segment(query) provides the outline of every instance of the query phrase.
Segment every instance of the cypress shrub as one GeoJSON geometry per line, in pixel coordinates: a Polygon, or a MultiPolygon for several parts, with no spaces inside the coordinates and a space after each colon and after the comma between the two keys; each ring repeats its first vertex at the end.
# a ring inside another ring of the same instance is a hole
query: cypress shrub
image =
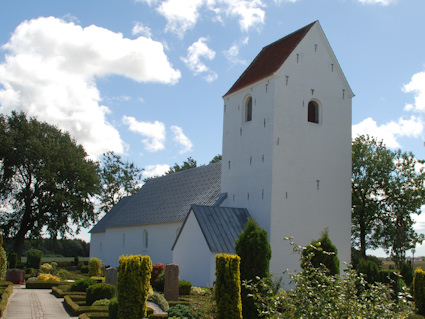
{"type": "Polygon", "coordinates": [[[15,252],[11,252],[8,257],[8,265],[9,263],[8,268],[11,269],[15,269],[17,264],[17,254],[15,252]]]}
{"type": "Polygon", "coordinates": [[[403,278],[403,279],[408,287],[411,287],[411,285],[413,281],[413,269],[411,265],[405,262],[403,262],[400,271],[400,273],[403,278]]]}
{"type": "Polygon", "coordinates": [[[333,245],[329,237],[327,229],[325,230],[317,241],[312,241],[311,245],[306,248],[303,252],[303,257],[308,257],[312,252],[311,264],[317,269],[322,263],[329,271],[329,275],[338,275],[340,272],[339,264],[339,260],[337,256],[337,249],[335,245],[333,245]]]}
{"type": "Polygon", "coordinates": [[[117,285],[118,287],[118,319],[137,318],[143,318],[147,316],[147,299],[150,288],[150,281],[152,269],[152,263],[149,256],[135,255],[137,256],[123,256],[119,258],[118,279],[117,285]]]}
{"type": "MultiPolygon", "coordinates": [[[[265,278],[269,278],[269,264],[271,257],[271,250],[268,238],[267,232],[259,227],[259,226],[253,219],[249,219],[239,237],[236,241],[236,254],[241,258],[240,263],[240,273],[241,281],[255,280],[256,277],[265,278]]],[[[255,319],[259,317],[257,308],[252,297],[249,296],[249,292],[244,285],[241,290],[243,317],[246,319],[255,319]]]]}
{"type": "Polygon", "coordinates": [[[218,254],[216,257],[216,276],[215,297],[217,308],[217,319],[226,319],[230,318],[235,319],[242,319],[241,283],[240,278],[240,257],[236,255],[218,254]]]}
{"type": "Polygon", "coordinates": [[[360,259],[357,266],[357,271],[360,275],[361,272],[364,276],[364,278],[369,284],[373,284],[376,282],[382,281],[381,277],[382,277],[380,270],[377,264],[372,261],[360,259]]]}
{"type": "Polygon", "coordinates": [[[95,257],[93,258],[91,258],[89,262],[89,277],[100,277],[101,275],[101,267],[102,263],[101,260],[95,257]]]}
{"type": "Polygon", "coordinates": [[[7,262],[6,253],[3,247],[2,248],[3,242],[3,237],[1,233],[0,236],[0,281],[3,281],[5,278],[6,273],[7,269],[7,262]]]}
{"type": "Polygon", "coordinates": [[[425,271],[424,271],[419,267],[415,270],[413,282],[414,292],[414,299],[416,307],[418,311],[418,314],[423,315],[421,316],[425,315],[425,271]]]}
{"type": "Polygon", "coordinates": [[[86,295],[86,305],[88,306],[92,305],[95,301],[103,299],[112,299],[116,294],[116,288],[114,285],[103,283],[97,283],[99,284],[95,284],[88,287],[86,295]]]}
{"type": "Polygon", "coordinates": [[[43,253],[41,250],[33,249],[29,249],[27,255],[27,260],[26,267],[28,268],[32,268],[36,270],[39,270],[41,265],[41,259],[43,255],[43,253]]]}

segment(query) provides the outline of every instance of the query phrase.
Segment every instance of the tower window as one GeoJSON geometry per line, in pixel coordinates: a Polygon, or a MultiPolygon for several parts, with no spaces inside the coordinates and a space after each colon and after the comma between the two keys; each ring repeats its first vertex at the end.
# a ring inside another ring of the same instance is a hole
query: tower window
{"type": "Polygon", "coordinates": [[[252,121],[252,97],[250,96],[249,95],[246,99],[244,107],[244,117],[245,122],[252,121]]]}
{"type": "Polygon", "coordinates": [[[311,100],[308,104],[308,122],[317,123],[319,123],[319,106],[316,102],[312,101],[311,100]]]}

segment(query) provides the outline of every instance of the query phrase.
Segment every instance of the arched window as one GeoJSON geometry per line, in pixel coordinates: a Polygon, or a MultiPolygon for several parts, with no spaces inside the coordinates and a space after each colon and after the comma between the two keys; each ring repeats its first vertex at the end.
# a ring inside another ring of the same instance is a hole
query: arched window
{"type": "Polygon", "coordinates": [[[244,110],[244,116],[245,122],[252,121],[252,97],[250,96],[248,96],[245,101],[244,110]]]}
{"type": "Polygon", "coordinates": [[[148,248],[148,231],[145,229],[143,232],[143,246],[144,248],[148,248]]]}
{"type": "Polygon", "coordinates": [[[308,122],[317,123],[319,123],[319,106],[316,102],[312,101],[311,100],[308,104],[308,122]]]}

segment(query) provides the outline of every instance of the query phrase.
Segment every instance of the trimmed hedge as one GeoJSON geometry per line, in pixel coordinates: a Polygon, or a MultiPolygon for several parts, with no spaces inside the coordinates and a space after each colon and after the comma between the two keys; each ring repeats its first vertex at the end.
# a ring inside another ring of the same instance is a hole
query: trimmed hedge
{"type": "Polygon", "coordinates": [[[82,319],[101,318],[109,318],[109,314],[107,313],[99,312],[97,313],[86,313],[82,314],[77,318],[82,319]]]}
{"type": "Polygon", "coordinates": [[[112,299],[116,294],[116,287],[113,285],[104,283],[100,283],[98,284],[92,285],[87,289],[86,300],[86,304],[90,306],[96,301],[102,299],[112,299]]]}
{"type": "Polygon", "coordinates": [[[4,281],[2,282],[0,282],[0,292],[1,290],[0,299],[0,317],[2,317],[7,306],[8,300],[11,295],[13,292],[13,283],[4,281]]]}
{"type": "Polygon", "coordinates": [[[147,299],[150,287],[150,281],[152,269],[152,263],[149,256],[135,255],[130,256],[121,256],[119,260],[118,277],[117,281],[118,287],[118,319],[139,318],[143,318],[147,316],[147,299]]]}
{"type": "Polygon", "coordinates": [[[52,287],[63,285],[64,285],[64,282],[50,281],[35,280],[33,281],[28,281],[25,283],[26,287],[26,289],[52,289],[52,287]]]}
{"type": "Polygon", "coordinates": [[[179,295],[190,295],[191,287],[192,287],[192,283],[188,281],[183,280],[179,280],[179,295]]]}
{"type": "Polygon", "coordinates": [[[236,255],[218,254],[216,257],[216,278],[215,297],[217,308],[217,319],[225,319],[229,318],[236,319],[242,319],[241,285],[240,276],[240,257],[236,255]]]}
{"type": "Polygon", "coordinates": [[[73,316],[78,316],[84,313],[90,313],[101,312],[108,313],[108,307],[106,306],[100,306],[96,307],[92,306],[80,306],[75,300],[74,301],[72,296],[65,296],[64,298],[64,302],[66,309],[70,311],[73,316]]]}

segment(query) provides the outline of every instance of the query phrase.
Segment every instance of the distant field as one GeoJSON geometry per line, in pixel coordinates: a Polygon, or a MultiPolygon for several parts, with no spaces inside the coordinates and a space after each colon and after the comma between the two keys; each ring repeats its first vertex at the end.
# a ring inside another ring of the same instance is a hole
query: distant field
{"type": "MultiPolygon", "coordinates": [[[[425,261],[417,261],[413,262],[413,268],[416,269],[418,267],[420,267],[425,270],[425,261]]],[[[394,265],[395,264],[391,261],[383,261],[383,268],[385,269],[389,269],[391,264],[393,267],[394,265]]]]}
{"type": "MultiPolygon", "coordinates": [[[[70,262],[74,261],[74,257],[53,256],[43,256],[41,261],[42,263],[59,262],[70,262]]],[[[90,258],[88,257],[78,257],[80,262],[89,261],[90,258]]],[[[27,258],[26,257],[22,257],[22,262],[24,262],[25,263],[27,258]]]]}

